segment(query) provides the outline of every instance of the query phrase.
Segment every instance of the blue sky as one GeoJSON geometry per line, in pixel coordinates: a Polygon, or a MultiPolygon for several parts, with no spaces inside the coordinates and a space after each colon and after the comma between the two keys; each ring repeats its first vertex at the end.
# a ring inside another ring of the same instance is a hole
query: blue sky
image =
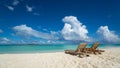
{"type": "Polygon", "coordinates": [[[119,18],[120,14],[120,10],[119,5],[120,7],[120,1],[118,0],[91,0],[51,0],[53,1],[49,0],[0,0],[0,38],[1,44],[6,43],[17,43],[21,44],[28,43],[53,43],[71,43],[87,42],[91,43],[95,41],[98,41],[102,43],[119,43],[120,41],[120,26],[119,28],[120,22],[119,18]]]}

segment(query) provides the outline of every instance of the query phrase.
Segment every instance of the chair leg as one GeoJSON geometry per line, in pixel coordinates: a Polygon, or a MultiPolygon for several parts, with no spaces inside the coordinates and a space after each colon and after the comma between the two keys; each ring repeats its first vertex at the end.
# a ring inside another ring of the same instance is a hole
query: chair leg
{"type": "Polygon", "coordinates": [[[90,56],[88,54],[86,50],[85,52],[85,56],[88,57],[90,56]]]}
{"type": "Polygon", "coordinates": [[[98,51],[99,54],[102,54],[100,53],[102,52],[98,51]]]}
{"type": "Polygon", "coordinates": [[[84,56],[80,55],[77,57],[84,58],[82,57],[84,56]]]}
{"type": "Polygon", "coordinates": [[[97,55],[95,51],[93,52],[96,56],[97,55]]]}
{"type": "Polygon", "coordinates": [[[101,52],[98,48],[98,53],[101,54],[101,52]]]}
{"type": "Polygon", "coordinates": [[[95,51],[99,53],[97,54],[101,54],[100,50],[95,51]]]}

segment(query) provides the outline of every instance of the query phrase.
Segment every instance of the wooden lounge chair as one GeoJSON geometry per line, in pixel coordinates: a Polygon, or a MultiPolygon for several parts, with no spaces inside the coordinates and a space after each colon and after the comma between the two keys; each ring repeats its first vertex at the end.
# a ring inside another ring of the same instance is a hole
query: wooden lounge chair
{"type": "Polygon", "coordinates": [[[105,51],[103,50],[99,50],[96,48],[100,45],[98,44],[100,43],[96,42],[90,47],[92,48],[87,48],[85,49],[87,53],[92,53],[96,54],[96,52],[100,54],[102,54],[100,53],[105,51]]]}
{"type": "Polygon", "coordinates": [[[68,54],[75,55],[79,55],[80,58],[82,54],[83,56],[85,52],[85,49],[87,45],[86,43],[82,43],[84,44],[80,44],[76,50],[65,50],[65,53],[68,54]]]}

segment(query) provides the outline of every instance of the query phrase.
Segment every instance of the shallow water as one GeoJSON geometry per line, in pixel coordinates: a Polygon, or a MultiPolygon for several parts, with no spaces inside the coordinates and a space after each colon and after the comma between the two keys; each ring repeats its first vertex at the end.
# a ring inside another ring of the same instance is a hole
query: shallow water
{"type": "MultiPolygon", "coordinates": [[[[59,52],[63,51],[67,49],[71,49],[74,50],[79,46],[77,45],[73,45],[59,44],[3,44],[5,45],[1,44],[0,45],[0,53],[4,54],[5,53],[41,53],[48,52],[46,53],[51,52],[59,52]]],[[[99,48],[114,47],[119,47],[120,45],[120,44],[110,44],[112,45],[108,44],[102,44],[98,46],[100,47],[99,48]]],[[[90,44],[89,43],[87,47],[90,47],[92,45],[90,44]]]]}

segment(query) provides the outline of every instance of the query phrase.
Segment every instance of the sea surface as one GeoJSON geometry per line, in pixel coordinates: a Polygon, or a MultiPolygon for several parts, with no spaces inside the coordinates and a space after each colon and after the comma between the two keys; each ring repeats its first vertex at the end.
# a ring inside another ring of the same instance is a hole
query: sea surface
{"type": "MultiPolygon", "coordinates": [[[[75,50],[78,46],[79,45],[74,45],[60,44],[0,44],[0,54],[16,53],[42,53],[57,52],[63,52],[65,50],[75,50]]],[[[109,44],[100,44],[98,48],[114,47],[120,47],[120,44],[111,44],[113,45],[109,44]]],[[[88,47],[91,47],[92,45],[93,44],[88,44],[87,48],[88,47]]]]}

